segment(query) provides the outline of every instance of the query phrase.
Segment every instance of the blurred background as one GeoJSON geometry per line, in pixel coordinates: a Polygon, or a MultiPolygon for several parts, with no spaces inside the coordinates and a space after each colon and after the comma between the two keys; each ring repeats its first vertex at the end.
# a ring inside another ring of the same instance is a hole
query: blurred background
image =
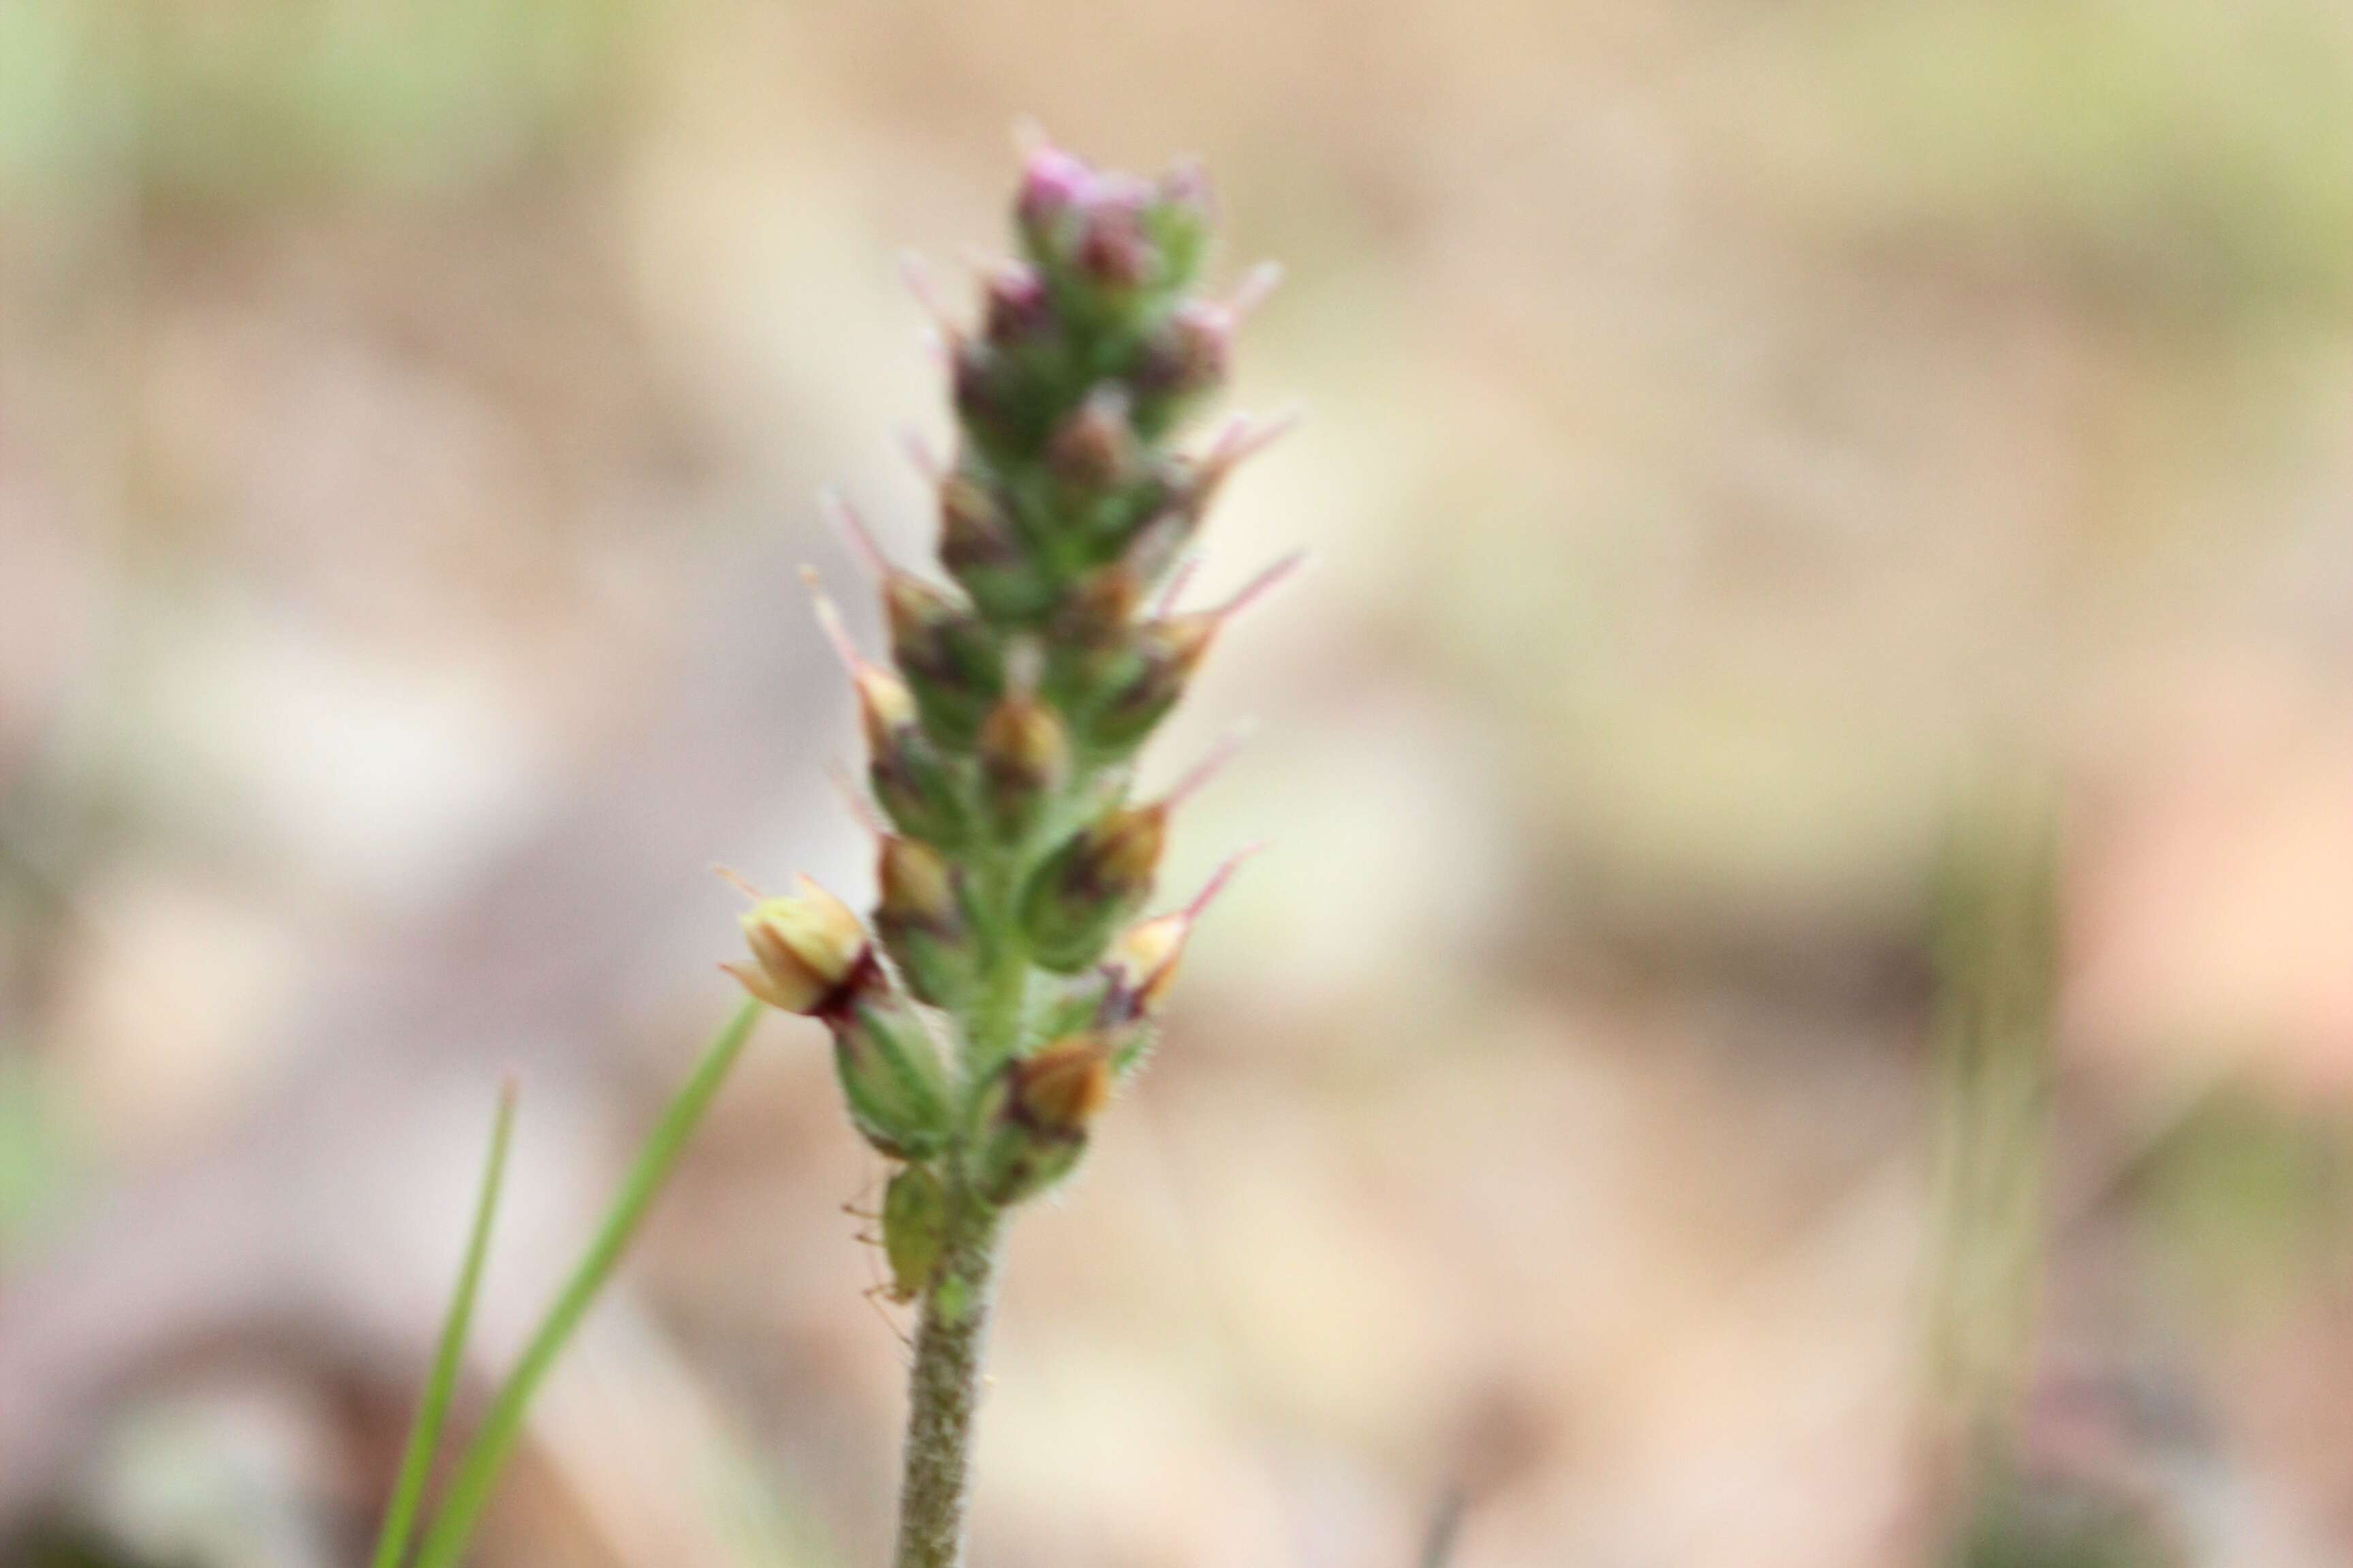
{"type": "MultiPolygon", "coordinates": [[[[1922,1436],[1968,1254],[2027,1324],[2010,1351],[2028,1523],[1969,1547],[1971,1563],[2353,1563],[2353,12],[2333,0],[1391,0],[1383,5],[794,4],[756,0],[7,0],[0,5],[0,1563],[159,1568],[348,1564],[362,1559],[453,1273],[498,1076],[521,1072],[524,1110],[470,1386],[504,1366],[659,1104],[726,1008],[736,898],[706,866],[870,889],[869,847],[825,777],[855,746],[848,699],[792,574],[806,559],[875,621],[812,493],[839,482],[912,559],[931,522],[901,431],[944,437],[944,398],[896,258],[1001,246],[1017,117],[1109,163],[1206,158],[1228,215],[1222,275],[1278,256],[1290,277],[1245,334],[1237,405],[1305,405],[1308,423],[1231,487],[1195,594],[1205,600],[1297,545],[1316,568],[1229,636],[1146,774],[1166,780],[1243,715],[1255,741],[1182,821],[1165,888],[1187,890],[1236,844],[1271,840],[1197,942],[1168,1045],[1066,1194],[1017,1228],[981,1443],[975,1561],[1049,1568],[1885,1564],[1951,1558],[1922,1436]],[[1984,779],[2017,776],[2059,802],[2057,1035],[2012,1098],[1972,1096],[1936,1001],[1936,866],[1984,779]],[[1936,1198],[1957,1126],[1997,1177],[1983,1226],[1936,1198]]],[[[905,1352],[860,1291],[880,1276],[849,1216],[879,1173],[839,1119],[820,1030],[773,1018],[536,1415],[480,1555],[504,1565],[864,1564],[886,1552],[905,1352]]]]}

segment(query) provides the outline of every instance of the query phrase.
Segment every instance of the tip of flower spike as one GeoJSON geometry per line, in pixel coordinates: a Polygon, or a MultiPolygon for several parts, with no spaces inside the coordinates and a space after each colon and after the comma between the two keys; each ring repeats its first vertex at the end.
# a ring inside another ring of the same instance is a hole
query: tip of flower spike
{"type": "Polygon", "coordinates": [[[1086,162],[1053,144],[1040,131],[1019,148],[1024,164],[1016,206],[1018,216],[1028,225],[1046,223],[1091,195],[1098,180],[1094,170],[1086,162]]]}

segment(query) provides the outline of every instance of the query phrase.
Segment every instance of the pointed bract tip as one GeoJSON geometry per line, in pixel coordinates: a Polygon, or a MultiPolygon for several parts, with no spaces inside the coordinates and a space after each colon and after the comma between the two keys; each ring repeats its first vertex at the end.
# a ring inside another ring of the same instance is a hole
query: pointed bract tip
{"type": "Polygon", "coordinates": [[[913,464],[926,479],[934,484],[942,483],[946,477],[946,465],[923,435],[911,426],[902,426],[900,433],[902,447],[913,464]]]}
{"type": "Polygon", "coordinates": [[[953,319],[927,258],[910,246],[898,251],[897,263],[902,281],[923,310],[943,331],[953,331],[953,319]]]}
{"type": "Polygon", "coordinates": [[[1240,868],[1268,847],[1264,841],[1257,841],[1244,846],[1229,854],[1178,912],[1189,922],[1198,920],[1230,883],[1240,868]]]}
{"type": "Polygon", "coordinates": [[[1251,267],[1237,284],[1226,306],[1238,323],[1244,321],[1279,288],[1286,273],[1281,262],[1263,260],[1251,267]]]}
{"type": "Polygon", "coordinates": [[[709,868],[712,872],[756,902],[765,898],[765,894],[739,871],[724,864],[713,862],[709,868]]]}
{"type": "Polygon", "coordinates": [[[888,580],[894,571],[873,532],[858,508],[838,489],[828,486],[819,491],[819,505],[860,563],[878,580],[888,580]]]}
{"type": "Polygon", "coordinates": [[[1231,726],[1205,756],[1189,770],[1160,800],[1159,805],[1165,809],[1180,805],[1211,782],[1239,753],[1257,727],[1254,721],[1245,721],[1231,726]]]}
{"type": "Polygon", "coordinates": [[[1171,614],[1176,602],[1198,568],[1201,559],[1198,552],[1187,552],[1176,563],[1155,599],[1154,613],[1156,616],[1165,617],[1171,614]]]}
{"type": "Polygon", "coordinates": [[[1267,448],[1293,432],[1305,422],[1306,411],[1304,404],[1294,402],[1283,405],[1270,415],[1255,418],[1244,416],[1226,451],[1228,464],[1238,463],[1267,448]]]}
{"type": "Polygon", "coordinates": [[[847,764],[837,759],[828,765],[828,776],[854,820],[873,836],[879,837],[887,835],[888,830],[865,791],[859,785],[847,764]]]}
{"type": "Polygon", "coordinates": [[[868,665],[850,637],[840,613],[822,586],[821,579],[813,566],[803,565],[800,574],[812,598],[813,611],[822,633],[853,679],[865,674],[868,665]]]}
{"type": "Polygon", "coordinates": [[[1303,548],[1286,554],[1263,570],[1232,595],[1214,613],[1221,620],[1233,616],[1261,599],[1276,587],[1305,568],[1312,562],[1312,552],[1303,548]]]}

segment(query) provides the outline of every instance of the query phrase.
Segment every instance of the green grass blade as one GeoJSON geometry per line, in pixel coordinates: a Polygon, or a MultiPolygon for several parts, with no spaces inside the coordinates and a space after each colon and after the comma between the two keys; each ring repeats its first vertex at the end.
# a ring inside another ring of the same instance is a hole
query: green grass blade
{"type": "Polygon", "coordinates": [[[712,1040],[701,1061],[647,1139],[600,1229],[499,1391],[461,1460],[417,1557],[417,1568],[455,1568],[520,1430],[530,1400],[593,1300],[607,1281],[653,1199],[666,1183],[681,1152],[731,1070],[760,1016],[761,1004],[747,1001],[712,1040]]]}
{"type": "Polygon", "coordinates": [[[444,1321],[431,1371],[408,1437],[399,1474],[375,1550],[372,1568],[397,1568],[406,1552],[459,1372],[506,1167],[517,1103],[517,1085],[511,1077],[501,1087],[489,1151],[460,1271],[444,1321]]]}

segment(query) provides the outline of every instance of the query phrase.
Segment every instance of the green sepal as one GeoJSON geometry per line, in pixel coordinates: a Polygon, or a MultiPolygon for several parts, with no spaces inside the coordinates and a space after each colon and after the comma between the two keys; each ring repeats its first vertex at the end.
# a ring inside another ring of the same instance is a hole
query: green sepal
{"type": "Polygon", "coordinates": [[[985,952],[965,875],[921,842],[891,841],[886,845],[882,895],[874,910],[873,928],[883,947],[917,1000],[950,1011],[961,1007],[976,992],[985,952]],[[907,895],[919,890],[900,884],[915,881],[889,860],[894,855],[910,859],[921,858],[934,870],[920,895],[927,903],[907,895]]]}
{"type": "Polygon", "coordinates": [[[892,731],[886,748],[872,756],[869,774],[871,793],[897,831],[945,851],[955,851],[970,842],[972,825],[966,767],[946,755],[921,731],[909,724],[892,731]]]}
{"type": "Polygon", "coordinates": [[[944,750],[968,752],[987,713],[1004,693],[1003,647],[986,621],[968,605],[909,576],[893,581],[887,596],[893,660],[914,700],[923,728],[944,750]]]}
{"type": "Polygon", "coordinates": [[[930,1158],[944,1147],[949,1129],[950,1080],[945,1064],[922,1021],[894,993],[876,987],[850,1003],[832,1022],[837,1071],[851,1121],[872,1146],[890,1157],[912,1161],[930,1158]]]}

